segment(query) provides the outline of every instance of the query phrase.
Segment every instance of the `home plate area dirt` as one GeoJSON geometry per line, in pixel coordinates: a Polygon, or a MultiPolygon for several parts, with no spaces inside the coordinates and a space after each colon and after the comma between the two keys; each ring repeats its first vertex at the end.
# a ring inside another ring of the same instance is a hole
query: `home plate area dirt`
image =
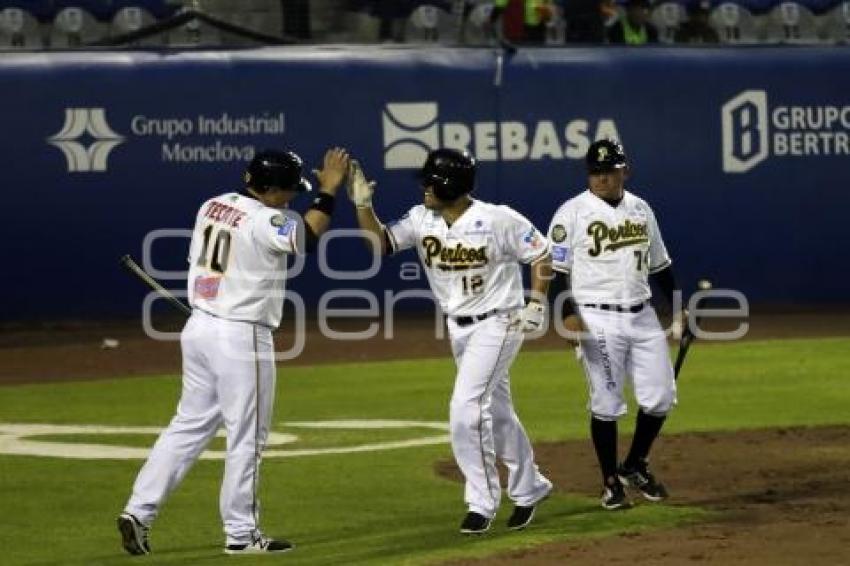
{"type": "MultiPolygon", "coordinates": [[[[695,505],[717,512],[708,522],[651,532],[628,532],[612,537],[556,543],[479,560],[454,561],[450,564],[544,564],[589,565],[631,564],[672,566],[686,564],[747,565],[850,565],[850,427],[820,427],[816,428],[784,428],[717,433],[713,432],[663,436],[657,443],[653,468],[672,493],[667,505],[695,505]]],[[[597,494],[600,482],[590,440],[536,445],[536,456],[541,468],[559,489],[573,493],[597,494]]],[[[460,481],[460,474],[451,461],[436,464],[438,473],[460,481]]],[[[621,437],[622,446],[629,439],[621,437]]]]}

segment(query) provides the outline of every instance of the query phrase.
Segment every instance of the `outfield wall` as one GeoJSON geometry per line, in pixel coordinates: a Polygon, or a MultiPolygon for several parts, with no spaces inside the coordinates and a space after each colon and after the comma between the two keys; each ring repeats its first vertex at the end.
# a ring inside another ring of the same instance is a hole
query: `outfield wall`
{"type": "MultiPolygon", "coordinates": [[[[139,307],[144,290],[119,269],[117,259],[128,251],[140,257],[145,236],[152,229],[190,227],[197,204],[212,194],[238,188],[243,165],[259,147],[293,147],[313,167],[330,144],[349,147],[379,184],[378,211],[388,221],[419,198],[412,172],[432,145],[467,146],[481,160],[479,197],[511,204],[545,229],[556,206],[585,185],[581,158],[591,138],[609,134],[621,138],[635,167],[631,187],[654,204],[680,276],[689,286],[704,272],[723,285],[743,290],[755,302],[829,302],[846,300],[848,277],[846,211],[850,203],[850,51],[838,48],[667,49],[565,49],[523,50],[501,62],[496,51],[465,49],[388,49],[372,48],[276,48],[232,52],[5,54],[0,59],[0,141],[3,166],[4,220],[0,226],[4,262],[0,319],[53,318],[133,314],[139,307]]],[[[313,304],[324,290],[348,287],[404,289],[425,287],[422,279],[400,277],[399,267],[407,258],[389,260],[376,278],[366,282],[321,280],[313,260],[289,285],[313,304]]],[[[370,261],[360,242],[336,240],[328,261],[336,269],[363,269],[370,261]]],[[[188,243],[173,238],[152,247],[158,269],[182,269],[188,243]]],[[[335,225],[352,228],[355,219],[343,202],[335,225]]]]}

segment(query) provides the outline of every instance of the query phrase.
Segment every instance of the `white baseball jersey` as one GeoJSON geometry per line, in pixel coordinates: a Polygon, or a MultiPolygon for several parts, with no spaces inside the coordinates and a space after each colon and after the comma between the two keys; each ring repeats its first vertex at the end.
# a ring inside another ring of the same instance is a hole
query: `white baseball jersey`
{"type": "Polygon", "coordinates": [[[257,323],[275,329],[281,321],[286,271],[286,253],[304,253],[299,239],[303,234],[303,224],[293,214],[265,206],[257,200],[237,193],[228,193],[206,201],[198,211],[190,248],[188,290],[189,303],[193,307],[224,319],[257,323]]]}
{"type": "Polygon", "coordinates": [[[645,201],[627,191],[618,206],[613,207],[588,190],[567,201],[556,211],[549,229],[549,238],[552,243],[553,269],[570,274],[573,297],[578,304],[597,303],[632,305],[651,298],[648,274],[662,270],[671,263],[652,210],[645,201]]]}
{"type": "Polygon", "coordinates": [[[402,219],[388,225],[387,229],[394,252],[416,246],[433,291],[444,313],[451,316],[466,316],[483,314],[495,310],[508,310],[523,307],[525,303],[519,262],[531,263],[545,255],[549,248],[548,240],[524,217],[507,206],[496,205],[473,199],[471,206],[449,227],[439,213],[429,210],[423,205],[414,206],[402,219]]]}

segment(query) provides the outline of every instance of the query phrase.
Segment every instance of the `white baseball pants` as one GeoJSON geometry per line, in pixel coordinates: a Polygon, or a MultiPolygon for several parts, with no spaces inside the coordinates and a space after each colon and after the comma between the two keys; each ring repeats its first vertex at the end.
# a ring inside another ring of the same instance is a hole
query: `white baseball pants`
{"type": "Polygon", "coordinates": [[[500,504],[501,489],[495,458],[501,459],[509,471],[507,490],[508,495],[517,505],[526,506],[533,505],[547,495],[553,486],[539,471],[535,463],[531,444],[513,408],[510,387],[509,369],[521,347],[523,335],[514,315],[504,312],[462,328],[449,316],[448,326],[457,369],[456,379],[450,405],[450,424],[452,448],[457,463],[465,478],[465,500],[470,510],[492,519],[500,504]]]}
{"type": "Polygon", "coordinates": [[[581,341],[582,360],[590,391],[589,408],[593,415],[603,420],[615,420],[626,414],[627,407],[624,395],[624,386],[630,377],[638,405],[648,415],[665,416],[676,403],[676,385],[666,337],[654,310],[648,304],[639,313],[624,313],[580,306],[579,311],[587,330],[585,337],[581,341]]]}
{"type": "Polygon", "coordinates": [[[155,518],[161,505],[169,494],[180,482],[223,423],[227,438],[227,453],[220,495],[220,509],[227,544],[250,542],[252,534],[258,529],[259,505],[257,499],[260,457],[269,432],[275,392],[275,372],[271,331],[263,326],[218,318],[195,309],[182,332],[183,388],[176,415],[158,439],[137,478],[125,510],[149,525],[155,518]]]}

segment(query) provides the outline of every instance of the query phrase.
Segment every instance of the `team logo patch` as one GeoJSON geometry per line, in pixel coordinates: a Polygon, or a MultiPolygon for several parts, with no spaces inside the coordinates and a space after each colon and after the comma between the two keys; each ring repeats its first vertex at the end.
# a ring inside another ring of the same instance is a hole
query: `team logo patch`
{"type": "Polygon", "coordinates": [[[221,279],[221,277],[206,277],[198,276],[194,283],[194,292],[197,297],[209,300],[209,299],[213,299],[217,296],[221,279]]]}
{"type": "Polygon", "coordinates": [[[281,215],[276,215],[272,217],[271,216],[270,222],[272,226],[277,227],[281,227],[284,223],[284,217],[281,215]]]}
{"type": "Polygon", "coordinates": [[[566,262],[568,258],[569,254],[569,248],[563,246],[557,245],[552,246],[552,256],[554,261],[561,262],[566,262]]]}
{"type": "Polygon", "coordinates": [[[552,232],[552,240],[556,243],[560,243],[564,241],[567,237],[567,233],[566,228],[562,225],[558,224],[553,227],[552,232]]]}

